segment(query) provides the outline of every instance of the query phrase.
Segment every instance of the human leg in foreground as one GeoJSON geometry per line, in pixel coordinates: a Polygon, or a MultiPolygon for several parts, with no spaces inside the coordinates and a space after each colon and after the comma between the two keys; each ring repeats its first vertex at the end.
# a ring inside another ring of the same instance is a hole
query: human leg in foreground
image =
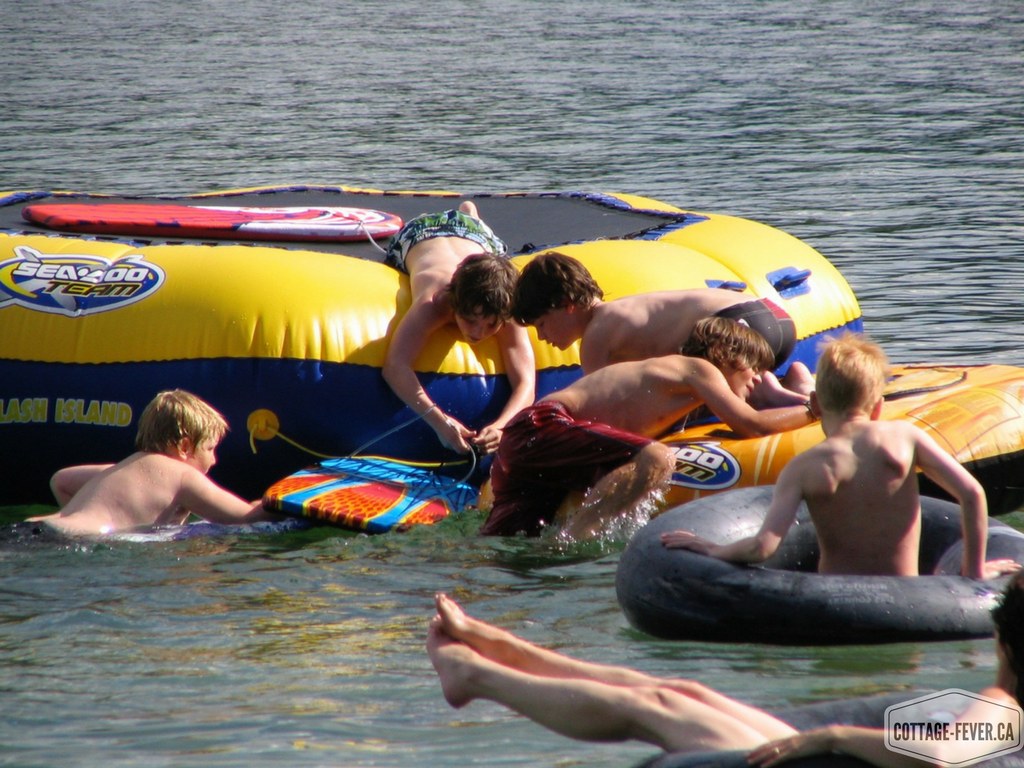
{"type": "Polygon", "coordinates": [[[480,697],[500,703],[561,735],[588,741],[621,741],[633,738],[672,751],[696,751],[749,748],[796,733],[791,727],[757,709],[741,704],[692,680],[655,678],[629,669],[579,661],[539,647],[494,626],[467,616],[455,602],[443,595],[437,595],[437,614],[431,622],[426,647],[440,679],[447,702],[459,708],[480,697]]]}

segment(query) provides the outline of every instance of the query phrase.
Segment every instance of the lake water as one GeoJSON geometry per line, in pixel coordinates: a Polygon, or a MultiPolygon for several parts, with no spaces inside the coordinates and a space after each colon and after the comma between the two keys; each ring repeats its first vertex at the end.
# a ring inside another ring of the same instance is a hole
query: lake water
{"type": "MultiPolygon", "coordinates": [[[[124,194],[184,193],[294,183],[466,192],[589,190],[645,194],[689,209],[745,216],[779,227],[809,242],[838,266],[860,298],[867,332],[884,344],[895,362],[1024,363],[1020,286],[1024,277],[1024,8],[1013,0],[983,0],[966,6],[922,0],[894,4],[870,0],[735,2],[543,2],[536,0],[306,2],[154,0],[24,0],[5,8],[6,41],[0,53],[0,189],[57,189],[124,194]]],[[[995,663],[989,641],[822,649],[656,642],[629,629],[614,600],[615,544],[563,550],[545,541],[483,540],[472,535],[481,520],[471,515],[406,534],[366,538],[333,531],[162,544],[4,547],[0,552],[0,766],[77,766],[628,766],[654,752],[645,746],[571,743],[485,702],[457,712],[447,708],[422,646],[434,591],[453,592],[476,614],[577,656],[698,679],[761,706],[923,687],[977,689],[990,678],[995,663]]],[[[7,507],[0,522],[21,518],[28,510],[7,507]]]]}

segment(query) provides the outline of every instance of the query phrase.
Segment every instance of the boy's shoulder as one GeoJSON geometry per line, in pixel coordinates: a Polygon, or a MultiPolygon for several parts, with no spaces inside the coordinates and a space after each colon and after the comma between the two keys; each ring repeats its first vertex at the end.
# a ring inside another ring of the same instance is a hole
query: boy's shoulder
{"type": "Polygon", "coordinates": [[[678,354],[670,354],[657,357],[646,358],[635,363],[643,369],[645,374],[667,379],[676,384],[684,386],[697,386],[713,382],[719,382],[723,379],[721,371],[708,361],[701,358],[691,357],[678,354]]]}

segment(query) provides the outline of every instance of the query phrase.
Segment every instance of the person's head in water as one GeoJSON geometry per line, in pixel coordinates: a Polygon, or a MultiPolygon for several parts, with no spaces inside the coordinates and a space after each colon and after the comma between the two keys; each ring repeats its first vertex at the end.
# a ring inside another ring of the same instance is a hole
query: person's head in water
{"type": "Polygon", "coordinates": [[[993,612],[997,640],[1016,679],[1013,694],[1019,703],[1024,701],[1024,571],[1019,571],[1011,578],[1004,592],[1002,599],[993,612]]]}

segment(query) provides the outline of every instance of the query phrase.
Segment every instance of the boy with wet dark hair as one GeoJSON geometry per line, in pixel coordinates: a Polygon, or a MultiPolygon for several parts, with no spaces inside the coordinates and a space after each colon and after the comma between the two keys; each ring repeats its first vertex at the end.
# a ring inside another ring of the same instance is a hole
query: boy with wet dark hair
{"type": "Polygon", "coordinates": [[[771,372],[785,362],[796,345],[796,327],[787,313],[771,301],[724,289],[710,288],[649,292],[604,301],[603,292],[584,265],[568,255],[555,251],[541,254],[522,269],[511,312],[520,324],[535,326],[538,338],[564,350],[580,340],[580,362],[585,374],[614,363],[663,356],[678,351],[700,319],[716,316],[734,319],[758,332],[769,343],[774,356],[752,403],[764,408],[791,405],[805,401],[813,386],[813,378],[804,364],[793,362],[781,384],[771,372]]]}

